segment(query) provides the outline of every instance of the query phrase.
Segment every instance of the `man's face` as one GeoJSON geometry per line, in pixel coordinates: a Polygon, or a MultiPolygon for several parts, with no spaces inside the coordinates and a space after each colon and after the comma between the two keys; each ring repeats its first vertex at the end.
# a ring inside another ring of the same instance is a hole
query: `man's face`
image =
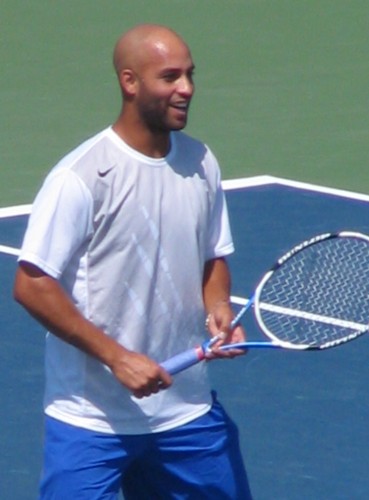
{"type": "Polygon", "coordinates": [[[152,56],[141,69],[138,75],[138,91],[136,95],[137,108],[140,116],[145,124],[150,130],[164,132],[183,129],[186,125],[190,102],[194,92],[193,76],[194,66],[189,49],[180,40],[173,40],[169,43],[157,42],[153,48],[152,56]]]}

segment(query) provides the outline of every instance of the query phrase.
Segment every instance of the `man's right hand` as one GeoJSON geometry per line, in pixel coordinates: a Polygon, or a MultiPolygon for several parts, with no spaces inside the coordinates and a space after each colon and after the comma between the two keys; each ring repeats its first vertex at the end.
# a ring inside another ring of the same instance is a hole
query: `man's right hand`
{"type": "Polygon", "coordinates": [[[110,368],[117,379],[126,387],[130,390],[135,397],[140,398],[146,397],[159,392],[160,390],[168,388],[172,383],[172,377],[158,364],[145,355],[125,350],[111,363],[110,368]]]}

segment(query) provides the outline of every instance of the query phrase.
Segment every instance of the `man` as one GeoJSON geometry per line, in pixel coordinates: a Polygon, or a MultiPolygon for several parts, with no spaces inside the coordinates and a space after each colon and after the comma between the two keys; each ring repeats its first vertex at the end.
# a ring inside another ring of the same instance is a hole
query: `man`
{"type": "MultiPolygon", "coordinates": [[[[229,331],[233,313],[229,303],[230,279],[225,257],[233,250],[218,166],[214,157],[206,146],[179,131],[185,127],[193,90],[193,61],[188,47],[176,33],[166,27],[140,24],[119,38],[114,51],[114,64],[123,97],[122,111],[115,123],[71,152],[51,171],[35,201],[21,252],[15,284],[15,298],[49,330],[46,343],[45,452],[41,499],[116,499],[122,481],[126,498],[211,498],[250,499],[246,474],[243,468],[234,426],[210,391],[204,362],[172,378],[159,364],[167,358],[202,341],[205,310],[208,314],[210,335],[221,334],[229,343],[245,339],[241,326],[229,331]]],[[[239,355],[237,350],[223,355],[215,348],[214,357],[239,355]]]]}

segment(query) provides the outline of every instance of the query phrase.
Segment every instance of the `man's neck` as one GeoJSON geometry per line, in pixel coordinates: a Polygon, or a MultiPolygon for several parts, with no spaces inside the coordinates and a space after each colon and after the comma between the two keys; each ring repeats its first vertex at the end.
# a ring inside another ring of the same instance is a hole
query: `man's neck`
{"type": "Polygon", "coordinates": [[[169,153],[170,147],[170,133],[153,133],[136,125],[132,126],[119,118],[114,124],[112,128],[123,141],[132,148],[148,157],[157,158],[163,158],[169,153]]]}

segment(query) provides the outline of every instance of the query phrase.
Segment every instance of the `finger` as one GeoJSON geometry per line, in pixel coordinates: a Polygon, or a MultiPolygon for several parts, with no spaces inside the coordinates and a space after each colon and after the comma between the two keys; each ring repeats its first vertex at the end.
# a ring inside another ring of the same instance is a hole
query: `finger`
{"type": "Polygon", "coordinates": [[[246,355],[248,351],[247,349],[233,349],[226,351],[229,355],[225,357],[234,358],[240,356],[246,355]]]}
{"type": "Polygon", "coordinates": [[[227,338],[227,334],[226,333],[221,331],[221,332],[218,333],[211,338],[208,344],[208,349],[210,350],[215,346],[218,344],[223,343],[223,341],[227,338]]]}
{"type": "Polygon", "coordinates": [[[221,345],[220,347],[215,347],[215,348],[211,350],[211,355],[209,356],[210,360],[212,358],[232,358],[243,355],[247,353],[247,350],[234,348],[236,349],[227,349],[225,350],[221,349],[221,345]]]}
{"type": "Polygon", "coordinates": [[[155,380],[138,389],[134,393],[135,397],[140,398],[147,397],[153,394],[157,393],[161,390],[167,389],[172,383],[172,379],[170,375],[168,375],[164,370],[161,376],[155,380]]]}
{"type": "Polygon", "coordinates": [[[171,386],[173,381],[173,380],[170,374],[163,369],[161,369],[159,377],[159,388],[161,389],[165,389],[171,386]]]}
{"type": "Polygon", "coordinates": [[[135,390],[133,393],[136,398],[140,399],[151,396],[151,395],[156,393],[160,391],[158,384],[154,385],[147,386],[138,390],[135,390]]]}
{"type": "Polygon", "coordinates": [[[221,330],[217,336],[219,339],[220,340],[224,341],[227,338],[228,334],[226,332],[222,331],[221,330]]]}

